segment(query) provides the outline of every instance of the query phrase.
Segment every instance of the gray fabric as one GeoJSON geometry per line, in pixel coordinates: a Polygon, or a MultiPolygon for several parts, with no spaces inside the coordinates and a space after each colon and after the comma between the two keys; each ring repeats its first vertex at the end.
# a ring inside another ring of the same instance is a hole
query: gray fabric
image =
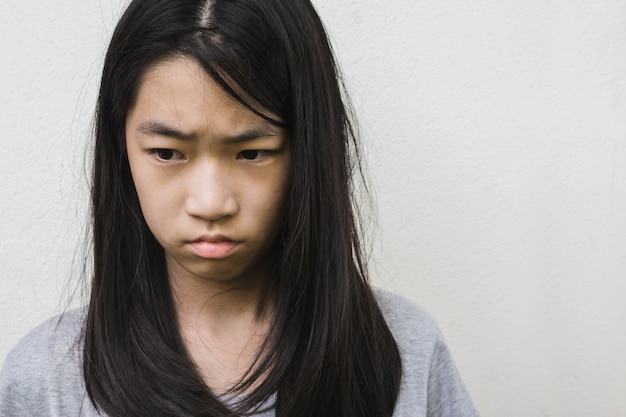
{"type": "MultiPolygon", "coordinates": [[[[81,346],[79,340],[86,309],[77,309],[49,320],[30,332],[8,355],[0,377],[0,417],[25,416],[60,417],[77,416],[91,417],[99,415],[86,395],[81,368],[81,346]]],[[[376,290],[378,300],[386,320],[399,346],[403,364],[403,373],[401,389],[394,417],[472,417],[478,415],[456,369],[436,322],[426,312],[404,297],[381,290],[376,290]]],[[[273,410],[259,416],[272,417],[273,410]]]]}

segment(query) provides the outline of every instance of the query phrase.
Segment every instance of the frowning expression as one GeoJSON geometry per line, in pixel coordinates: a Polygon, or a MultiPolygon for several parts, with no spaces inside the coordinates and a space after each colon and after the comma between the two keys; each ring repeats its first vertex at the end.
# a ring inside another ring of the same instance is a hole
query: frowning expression
{"type": "Polygon", "coordinates": [[[150,229],[165,251],[169,275],[187,275],[211,280],[254,279],[268,270],[269,251],[279,233],[290,167],[290,147],[284,130],[258,116],[226,94],[193,59],[179,57],[163,61],[152,67],[143,78],[134,104],[126,117],[126,145],[132,176],[144,217],[150,229]]]}

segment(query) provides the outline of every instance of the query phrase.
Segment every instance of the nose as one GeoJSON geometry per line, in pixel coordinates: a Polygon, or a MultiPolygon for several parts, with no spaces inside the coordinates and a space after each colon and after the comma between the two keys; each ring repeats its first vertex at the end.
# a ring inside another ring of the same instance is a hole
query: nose
{"type": "Polygon", "coordinates": [[[235,179],[229,167],[223,166],[217,162],[204,161],[199,163],[188,173],[187,184],[188,189],[185,204],[185,209],[189,215],[210,221],[214,221],[233,216],[237,213],[239,208],[235,194],[235,179]]]}

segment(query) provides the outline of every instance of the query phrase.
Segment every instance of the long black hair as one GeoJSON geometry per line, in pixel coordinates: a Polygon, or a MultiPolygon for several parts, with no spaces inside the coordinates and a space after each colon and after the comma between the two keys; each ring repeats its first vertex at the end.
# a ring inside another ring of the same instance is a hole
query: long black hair
{"type": "Polygon", "coordinates": [[[274,402],[277,417],[366,416],[392,416],[400,386],[401,362],[398,349],[369,285],[352,197],[352,177],[359,170],[356,138],[343,95],[336,64],[322,23],[309,0],[134,0],[116,27],[105,61],[96,116],[96,135],[92,198],[94,245],[94,275],[84,337],[84,375],[88,396],[96,407],[110,416],[233,416],[253,412],[257,406],[274,402]],[[275,314],[270,332],[249,374],[229,392],[238,401],[225,403],[207,387],[185,349],[178,329],[163,251],[147,227],[138,202],[125,149],[125,121],[146,71],[165,59],[181,55],[196,60],[227,93],[270,122],[284,126],[290,141],[292,162],[285,212],[271,283],[275,301],[275,314]],[[279,115],[280,121],[269,118],[267,114],[279,115]]]}

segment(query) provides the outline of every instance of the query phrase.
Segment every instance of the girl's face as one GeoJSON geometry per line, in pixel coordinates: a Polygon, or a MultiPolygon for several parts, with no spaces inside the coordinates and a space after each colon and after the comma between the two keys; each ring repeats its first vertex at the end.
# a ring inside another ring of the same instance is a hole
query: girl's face
{"type": "Polygon", "coordinates": [[[126,145],[132,176],[147,225],[164,249],[170,278],[188,276],[215,281],[240,280],[257,280],[269,270],[268,253],[280,229],[290,166],[290,146],[284,130],[256,115],[227,95],[194,60],[181,57],[160,62],[145,74],[135,103],[128,113],[126,123],[126,145]]]}

